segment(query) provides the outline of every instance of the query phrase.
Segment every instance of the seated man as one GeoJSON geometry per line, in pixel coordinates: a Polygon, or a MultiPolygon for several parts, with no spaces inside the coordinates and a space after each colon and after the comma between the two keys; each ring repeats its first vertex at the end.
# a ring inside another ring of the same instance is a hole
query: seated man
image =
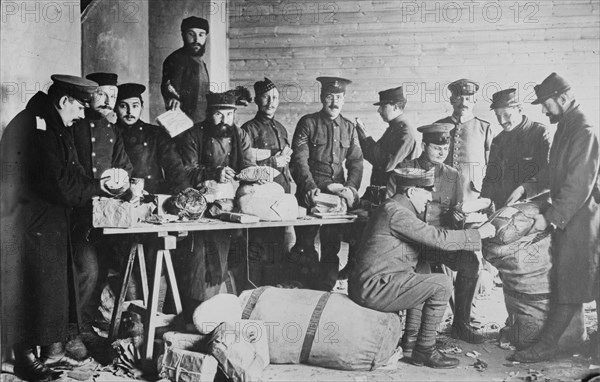
{"type": "Polygon", "coordinates": [[[410,322],[411,316],[407,317],[406,327],[420,327],[410,360],[414,364],[419,366],[423,365],[434,368],[452,368],[458,366],[459,360],[444,355],[436,349],[436,330],[441,320],[452,290],[451,280],[444,274],[416,274],[415,268],[424,251],[447,251],[476,250],[481,248],[481,239],[495,235],[495,228],[488,223],[478,229],[458,230],[448,230],[435,227],[424,222],[424,214],[426,205],[432,198],[430,190],[434,183],[434,169],[426,170],[406,166],[395,170],[398,184],[404,185],[397,188],[397,193],[376,209],[365,230],[362,242],[357,253],[356,264],[349,277],[348,290],[349,297],[357,303],[368,308],[386,312],[397,312],[401,310],[422,307],[422,317],[420,322],[410,322]]]}

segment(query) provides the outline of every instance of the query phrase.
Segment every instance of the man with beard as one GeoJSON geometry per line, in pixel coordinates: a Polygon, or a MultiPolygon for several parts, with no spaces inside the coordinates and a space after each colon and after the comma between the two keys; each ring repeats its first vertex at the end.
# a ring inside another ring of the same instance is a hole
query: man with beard
{"type": "Polygon", "coordinates": [[[498,208],[504,205],[511,193],[522,183],[537,182],[538,174],[544,171],[548,165],[548,156],[552,138],[549,128],[540,123],[532,121],[522,113],[522,105],[517,98],[516,89],[511,88],[495,93],[492,97],[492,102],[490,109],[494,111],[503,131],[496,136],[492,142],[489,160],[482,188],[481,196],[491,199],[498,208]]]}
{"type": "Polygon", "coordinates": [[[192,16],[183,20],[181,26],[181,30],[184,46],[174,52],[166,58],[163,64],[163,72],[161,86],[161,91],[167,111],[179,108],[184,112],[197,124],[206,118],[206,94],[210,91],[209,75],[206,65],[202,58],[205,52],[207,36],[209,32],[209,26],[208,21],[202,18],[192,16]]]}
{"type": "Polygon", "coordinates": [[[175,142],[163,128],[143,122],[140,118],[143,108],[142,93],[147,89],[144,85],[133,83],[119,85],[116,106],[116,111],[118,119],[117,125],[124,142],[125,150],[133,166],[132,177],[144,179],[144,189],[152,194],[174,194],[180,191],[184,186],[184,173],[181,158],[177,152],[175,142]]]}
{"type": "MultiPolygon", "coordinates": [[[[251,140],[248,134],[234,124],[236,105],[236,95],[232,91],[223,93],[207,93],[207,119],[197,124],[181,135],[178,141],[185,170],[186,182],[195,188],[200,188],[209,180],[225,183],[232,182],[236,174],[245,168],[256,165],[251,152],[251,140]]],[[[220,285],[228,280],[228,254],[232,238],[237,232],[230,230],[204,232],[192,235],[192,248],[187,254],[181,253],[176,264],[184,312],[188,320],[198,304],[218,293],[220,285]]]]}
{"type": "MultiPolygon", "coordinates": [[[[315,198],[321,191],[327,191],[327,186],[334,183],[344,185],[348,208],[354,207],[358,201],[358,193],[363,171],[363,156],[354,124],[340,114],[344,104],[346,86],[352,82],[344,78],[334,77],[318,77],[317,81],[321,82],[320,98],[323,108],[318,112],[303,116],[298,123],[293,138],[293,152],[290,169],[297,186],[296,194],[299,204],[309,209],[315,205],[315,198]],[[348,172],[347,179],[344,173],[343,164],[348,172]]],[[[296,227],[296,245],[294,250],[299,252],[301,256],[307,257],[312,261],[316,256],[314,245],[316,236],[320,229],[321,251],[320,263],[322,274],[315,279],[317,289],[329,291],[333,288],[338,277],[339,262],[338,253],[342,242],[343,229],[336,225],[326,225],[321,227],[317,226],[296,227]]]]}
{"type": "Polygon", "coordinates": [[[72,208],[86,205],[92,197],[109,193],[104,184],[111,179],[100,180],[87,176],[79,161],[74,145],[71,129],[75,122],[84,118],[84,110],[97,88],[96,82],[69,75],[52,75],[53,83],[46,94],[41,92],[35,94],[22,112],[13,119],[4,132],[1,151],[3,163],[12,163],[18,171],[6,173],[3,165],[2,184],[2,209],[3,223],[13,224],[22,258],[24,295],[21,300],[25,311],[21,343],[15,345],[15,370],[18,376],[29,381],[49,380],[59,376],[48,367],[67,364],[74,365],[81,364],[65,353],[64,343],[66,339],[69,320],[69,267],[72,267],[70,248],[70,225],[69,218],[72,208]],[[37,356],[36,346],[41,346],[41,356],[37,356]]]}
{"type": "MultiPolygon", "coordinates": [[[[118,92],[117,83],[118,76],[113,73],[93,73],[85,77],[99,84],[98,91],[92,96],[91,109],[86,109],[86,118],[81,120],[74,125],[73,132],[74,143],[78,156],[87,176],[91,178],[99,178],[108,168],[123,168],[131,175],[132,165],[125,151],[121,136],[114,124],[116,120],[116,115],[113,110],[115,106],[118,92]]],[[[74,209],[72,216],[72,233],[74,248],[74,258],[76,278],[78,285],[78,306],[82,327],[87,331],[94,318],[94,312],[98,307],[100,295],[97,285],[98,280],[106,276],[107,267],[103,256],[98,257],[98,251],[102,241],[100,230],[92,228],[92,206],[91,201],[84,207],[74,209]]]]}
{"type": "MultiPolygon", "coordinates": [[[[533,229],[537,231],[552,230],[552,255],[550,311],[537,342],[529,348],[515,352],[510,359],[521,362],[539,362],[552,359],[556,353],[558,341],[576,312],[582,308],[582,304],[594,300],[600,306],[600,206],[600,146],[597,127],[592,126],[581,110],[569,83],[553,72],[540,84],[534,87],[537,98],[532,104],[542,104],[542,110],[549,118],[552,124],[558,124],[551,148],[548,167],[538,175],[538,182],[525,182],[515,189],[507,201],[508,206],[523,197],[531,198],[549,188],[551,205],[544,214],[536,215],[533,229]]],[[[600,358],[600,343],[596,343],[593,356],[600,358]]]]}

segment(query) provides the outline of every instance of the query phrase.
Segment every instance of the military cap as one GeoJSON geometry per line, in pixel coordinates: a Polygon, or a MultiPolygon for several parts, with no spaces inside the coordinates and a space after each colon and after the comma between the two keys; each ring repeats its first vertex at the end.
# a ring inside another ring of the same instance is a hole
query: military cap
{"type": "Polygon", "coordinates": [[[532,102],[532,104],[539,104],[550,98],[554,96],[560,95],[566,91],[571,89],[571,85],[563,78],[557,74],[553,72],[540,84],[535,86],[534,89],[537,99],[532,102]]]}
{"type": "Polygon", "coordinates": [[[53,74],[51,78],[55,86],[61,89],[68,95],[76,100],[85,106],[87,106],[91,100],[93,95],[98,90],[98,85],[96,82],[76,76],[59,74],[53,74]]]}
{"type": "Polygon", "coordinates": [[[118,91],[117,102],[127,99],[136,97],[142,100],[142,94],[146,89],[145,85],[134,83],[126,83],[118,86],[118,91]]]}
{"type": "Polygon", "coordinates": [[[476,93],[479,89],[479,85],[477,82],[467,79],[460,79],[453,82],[448,85],[448,89],[449,89],[453,96],[472,95],[476,93]]]}
{"type": "Polygon", "coordinates": [[[229,91],[222,93],[217,93],[209,92],[206,97],[207,99],[207,108],[218,109],[236,109],[236,95],[233,91],[229,91]]]}
{"type": "Polygon", "coordinates": [[[456,127],[452,124],[448,123],[433,123],[435,124],[425,125],[416,129],[423,134],[423,139],[421,140],[425,143],[430,143],[438,145],[444,145],[450,143],[450,131],[456,127]]]}
{"type": "Polygon", "coordinates": [[[196,28],[205,30],[208,35],[209,31],[209,24],[207,20],[206,19],[194,16],[192,16],[183,20],[181,24],[181,31],[184,32],[189,29],[196,28]]]}
{"type": "Polygon", "coordinates": [[[412,161],[401,162],[399,166],[394,169],[394,175],[397,185],[403,187],[417,187],[429,189],[433,187],[435,176],[435,171],[434,167],[428,170],[412,166],[412,161]]]}
{"type": "Polygon", "coordinates": [[[393,104],[396,103],[406,102],[406,98],[404,97],[403,90],[402,86],[399,87],[385,90],[379,92],[379,102],[374,103],[373,105],[379,105],[389,103],[393,104]]]}
{"type": "Polygon", "coordinates": [[[321,94],[341,93],[345,93],[347,84],[348,86],[352,81],[344,78],[336,77],[322,76],[315,79],[321,83],[321,94]]]}
{"type": "Polygon", "coordinates": [[[259,81],[255,82],[254,87],[255,95],[258,96],[268,92],[269,91],[275,88],[276,88],[275,84],[269,79],[266,77],[264,77],[264,81],[259,81]]]}
{"type": "Polygon", "coordinates": [[[517,106],[521,105],[517,97],[516,88],[510,88],[508,89],[502,90],[493,94],[492,98],[492,102],[490,108],[491,110],[501,108],[508,108],[517,106]]]}
{"type": "Polygon", "coordinates": [[[95,82],[100,86],[104,86],[108,85],[113,86],[117,86],[118,76],[118,75],[114,73],[110,73],[96,72],[97,73],[92,73],[87,75],[86,78],[95,82]]]}

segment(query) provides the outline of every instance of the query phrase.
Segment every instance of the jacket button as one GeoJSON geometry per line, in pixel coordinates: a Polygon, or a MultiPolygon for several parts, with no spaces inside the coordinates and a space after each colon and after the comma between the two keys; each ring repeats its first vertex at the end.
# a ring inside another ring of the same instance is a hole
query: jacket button
{"type": "Polygon", "coordinates": [[[151,175],[149,175],[148,174],[147,179],[151,179],[151,175]]]}
{"type": "Polygon", "coordinates": [[[143,145],[146,146],[147,146],[147,142],[144,142],[143,145]]]}
{"type": "Polygon", "coordinates": [[[140,131],[143,130],[143,127],[140,127],[139,129],[140,131]]]}
{"type": "Polygon", "coordinates": [[[113,143],[113,139],[112,138],[108,140],[110,141],[108,142],[113,143]]]}
{"type": "Polygon", "coordinates": [[[94,138],[93,136],[91,139],[91,142],[95,142],[96,140],[95,136],[94,138]]]}
{"type": "Polygon", "coordinates": [[[93,156],[91,157],[93,157],[97,156],[96,155],[95,151],[94,153],[93,151],[91,155],[93,156]]]}
{"type": "Polygon", "coordinates": [[[94,171],[92,172],[97,172],[97,168],[94,167],[92,170],[94,171]]]}

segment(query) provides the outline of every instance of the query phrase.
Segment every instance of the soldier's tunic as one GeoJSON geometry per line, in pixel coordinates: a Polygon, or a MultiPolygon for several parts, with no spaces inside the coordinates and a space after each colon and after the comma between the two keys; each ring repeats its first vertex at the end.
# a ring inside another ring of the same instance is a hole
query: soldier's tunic
{"type": "Polygon", "coordinates": [[[256,117],[242,125],[242,129],[249,135],[251,140],[253,149],[267,150],[271,150],[271,157],[261,160],[257,160],[256,164],[262,166],[270,166],[280,171],[282,173],[273,180],[281,185],[284,189],[286,193],[290,193],[290,188],[291,177],[289,173],[289,166],[281,167],[277,167],[274,155],[278,153],[287,146],[291,146],[286,128],[278,121],[274,118],[270,119],[261,113],[257,113],[256,117]]]}
{"type": "Polygon", "coordinates": [[[481,191],[483,181],[485,174],[488,157],[494,135],[494,133],[489,123],[476,117],[470,120],[461,123],[453,115],[437,121],[437,123],[447,123],[454,124],[456,128],[451,131],[451,139],[450,143],[449,154],[444,163],[459,170],[461,177],[461,201],[466,200],[476,199],[481,191]]]}
{"type": "Polygon", "coordinates": [[[531,197],[550,186],[551,206],[545,213],[545,218],[557,227],[552,236],[552,286],[558,302],[563,304],[584,303],[600,297],[600,181],[599,177],[600,159],[600,147],[597,127],[592,126],[578,106],[574,105],[562,116],[557,128],[550,151],[549,165],[546,170],[537,177],[541,181],[525,183],[526,194],[531,197]]]}
{"type": "Polygon", "coordinates": [[[523,122],[509,131],[501,131],[492,142],[488,164],[482,188],[481,196],[492,199],[498,209],[504,205],[507,199],[514,190],[523,183],[536,182],[539,173],[545,170],[548,164],[548,157],[552,138],[550,129],[542,124],[532,121],[523,115],[523,122]]]}

